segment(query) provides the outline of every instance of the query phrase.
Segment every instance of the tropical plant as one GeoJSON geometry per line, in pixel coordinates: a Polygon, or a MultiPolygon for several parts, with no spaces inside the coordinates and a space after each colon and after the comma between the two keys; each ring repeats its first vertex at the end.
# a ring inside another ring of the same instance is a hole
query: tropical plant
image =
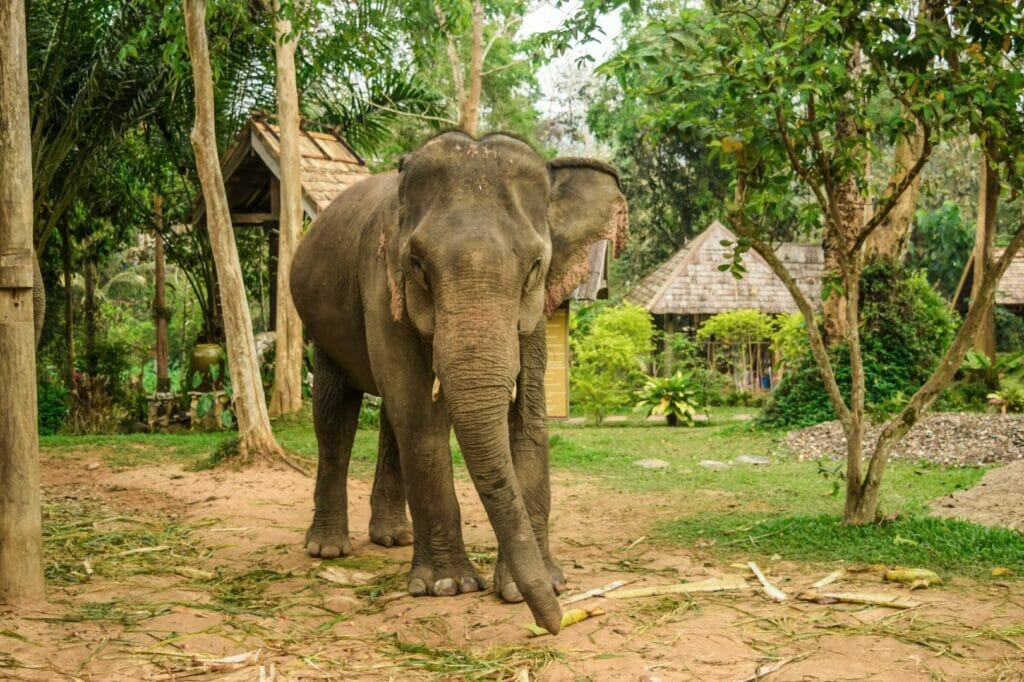
{"type": "Polygon", "coordinates": [[[997,407],[1002,414],[1024,412],[1024,384],[1014,380],[1006,380],[1001,386],[999,390],[991,393],[987,396],[989,404],[997,407]]]}
{"type": "Polygon", "coordinates": [[[635,407],[637,411],[645,410],[648,415],[665,416],[669,426],[676,427],[681,419],[688,425],[693,425],[697,413],[703,406],[699,399],[699,389],[693,379],[692,373],[678,371],[670,377],[651,377],[638,393],[635,407]]]}
{"type": "Polygon", "coordinates": [[[653,349],[654,328],[649,313],[639,306],[624,304],[619,306],[605,307],[592,319],[583,334],[576,334],[572,336],[573,366],[571,376],[573,402],[597,419],[599,424],[611,410],[628,407],[635,389],[645,381],[644,365],[653,349]]]}
{"type": "Polygon", "coordinates": [[[994,359],[982,352],[975,350],[970,350],[959,367],[966,381],[977,381],[982,383],[991,391],[998,391],[1006,377],[1020,374],[1024,369],[1024,352],[1013,353],[998,356],[994,359]]]}
{"type": "Polygon", "coordinates": [[[764,369],[761,362],[761,345],[771,337],[775,327],[772,317],[755,309],[740,309],[716,314],[704,321],[697,332],[698,338],[719,343],[725,351],[725,356],[732,372],[734,381],[738,390],[742,390],[750,384],[748,377],[753,378],[752,385],[757,386],[764,369]]]}
{"type": "Polygon", "coordinates": [[[940,208],[932,211],[918,210],[915,215],[906,261],[909,267],[926,270],[929,282],[947,299],[952,297],[974,244],[974,229],[963,217],[960,206],[947,200],[940,208]]]}

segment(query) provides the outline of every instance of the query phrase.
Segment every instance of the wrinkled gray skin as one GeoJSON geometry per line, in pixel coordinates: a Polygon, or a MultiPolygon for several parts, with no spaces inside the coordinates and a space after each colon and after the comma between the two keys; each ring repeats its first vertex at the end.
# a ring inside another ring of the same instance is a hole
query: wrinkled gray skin
{"type": "Polygon", "coordinates": [[[408,589],[412,595],[450,595],[484,589],[485,583],[466,556],[452,474],[449,433],[453,427],[471,476],[499,541],[494,590],[510,601],[525,599],[538,623],[552,632],[559,630],[560,610],[556,595],[565,581],[548,548],[549,482],[543,377],[546,360],[544,313],[565,298],[585,270],[586,249],[617,223],[624,239],[625,206],[614,169],[598,162],[572,158],[546,163],[526,144],[506,135],[489,135],[477,141],[462,133],[444,133],[404,159],[401,170],[368,178],[340,196],[316,221],[299,246],[292,269],[291,288],[294,302],[315,346],[313,412],[319,451],[314,520],[306,535],[306,550],[312,556],[331,557],[349,554],[346,475],[363,392],[383,397],[380,453],[372,498],[371,538],[380,544],[414,544],[408,589]],[[411,530],[404,511],[407,499],[412,517],[411,530]],[[435,376],[442,387],[433,400],[435,376]]]}
{"type": "Polygon", "coordinates": [[[35,340],[36,346],[38,346],[41,336],[45,313],[45,290],[41,272],[37,259],[33,259],[34,263],[33,304],[34,320],[35,340]]]}

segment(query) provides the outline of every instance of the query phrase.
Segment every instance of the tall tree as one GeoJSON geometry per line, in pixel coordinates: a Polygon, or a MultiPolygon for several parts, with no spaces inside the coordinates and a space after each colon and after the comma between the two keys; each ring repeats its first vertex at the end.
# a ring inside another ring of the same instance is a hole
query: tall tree
{"type": "Polygon", "coordinates": [[[14,604],[27,603],[44,598],[38,450],[36,376],[34,341],[33,292],[35,265],[32,229],[32,154],[30,136],[25,6],[21,0],[0,3],[0,388],[0,570],[0,601],[14,604]]]}
{"type": "Polygon", "coordinates": [[[215,121],[213,81],[205,23],[206,15],[206,0],[185,0],[183,6],[188,49],[191,61],[195,96],[195,122],[191,135],[198,172],[206,204],[207,224],[217,272],[225,324],[229,368],[233,392],[233,399],[239,430],[239,450],[243,458],[267,456],[278,457],[284,456],[272,433],[255,352],[254,336],[217,148],[215,121]]]}
{"type": "Polygon", "coordinates": [[[287,4],[275,0],[273,7],[275,31],[274,42],[277,82],[278,121],[280,128],[280,209],[277,272],[275,367],[270,413],[275,416],[301,410],[303,350],[302,326],[290,294],[291,263],[301,235],[303,216],[301,192],[300,121],[295,62],[295,54],[299,31],[290,18],[296,14],[296,1],[287,4]]]}
{"type": "Polygon", "coordinates": [[[985,271],[964,322],[930,378],[883,427],[875,445],[865,444],[865,379],[860,339],[860,277],[865,258],[864,244],[889,216],[920,173],[940,135],[982,135],[988,160],[1014,192],[1024,191],[1024,124],[1019,113],[1019,94],[1024,84],[1024,15],[1019,6],[987,0],[941,4],[937,11],[908,20],[906,3],[896,0],[873,3],[828,3],[800,0],[773,5],[735,0],[712,3],[707,11],[690,9],[647,27],[643,35],[605,69],[639,75],[644,84],[635,94],[646,97],[655,111],[651,118],[670,124],[686,119],[715,136],[724,162],[735,174],[735,199],[728,208],[729,220],[739,237],[728,269],[742,276],[742,255],[751,248],[764,258],[786,285],[804,317],[813,355],[847,443],[845,523],[870,523],[876,516],[882,479],[893,444],[906,434],[951,380],[994,299],[996,285],[1024,241],[1024,218],[1020,221],[1000,258],[986,257],[985,271]],[[842,297],[850,376],[845,399],[812,304],[772,248],[779,235],[778,206],[794,205],[806,230],[822,233],[835,258],[839,274],[825,280],[823,297],[842,297]],[[865,153],[877,157],[896,146],[909,114],[920,128],[923,141],[915,161],[891,178],[869,218],[863,206],[869,179],[865,153]],[[866,468],[861,457],[870,452],[866,468]]]}

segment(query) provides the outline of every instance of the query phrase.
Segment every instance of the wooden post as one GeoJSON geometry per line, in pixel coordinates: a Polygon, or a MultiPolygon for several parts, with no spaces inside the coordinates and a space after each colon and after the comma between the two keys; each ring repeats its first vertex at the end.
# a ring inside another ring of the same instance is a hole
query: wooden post
{"type": "MultiPolygon", "coordinates": [[[[1000,187],[999,179],[989,162],[987,156],[983,153],[979,184],[979,196],[973,264],[973,280],[971,294],[971,306],[977,300],[982,282],[986,271],[992,261],[995,240],[996,224],[996,211],[1000,187]]],[[[985,314],[973,341],[974,348],[994,359],[996,355],[994,305],[985,314]]]]}
{"type": "Polygon", "coordinates": [[[0,3],[0,603],[29,604],[44,598],[39,477],[33,286],[35,259],[33,248],[33,198],[28,93],[25,9],[22,0],[0,3]]]}
{"type": "Polygon", "coordinates": [[[667,313],[664,318],[664,367],[663,372],[664,376],[672,376],[675,364],[675,359],[672,347],[672,338],[675,333],[675,319],[673,314],[667,313]]]}
{"type": "Polygon", "coordinates": [[[212,75],[205,23],[206,0],[185,0],[183,6],[187,40],[193,75],[195,103],[195,123],[190,135],[207,210],[207,225],[216,268],[225,325],[228,360],[239,432],[239,449],[241,458],[285,456],[272,433],[260,376],[250,315],[222,172],[216,146],[215,116],[212,75]]]}
{"type": "Polygon", "coordinates": [[[165,267],[164,246],[162,234],[163,226],[163,200],[161,195],[155,194],[154,199],[155,237],[154,260],[154,300],[153,304],[156,332],[156,372],[157,376],[156,393],[166,393],[170,391],[170,384],[168,360],[169,349],[168,334],[168,317],[165,298],[165,267]]]}
{"type": "Polygon", "coordinates": [[[267,239],[268,247],[268,261],[269,315],[268,331],[276,331],[277,327],[278,272],[279,262],[279,226],[276,220],[263,222],[263,229],[267,239]]]}

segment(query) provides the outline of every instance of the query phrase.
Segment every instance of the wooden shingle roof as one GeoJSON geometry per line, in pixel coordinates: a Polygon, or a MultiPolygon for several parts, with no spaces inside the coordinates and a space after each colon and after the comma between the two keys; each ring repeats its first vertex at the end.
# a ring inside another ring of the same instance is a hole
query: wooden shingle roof
{"type": "MultiPolygon", "coordinates": [[[[995,304],[1007,306],[1024,306],[1024,251],[1017,253],[998,283],[995,298],[995,304]]],[[[966,299],[970,296],[973,285],[973,275],[974,255],[972,252],[965,265],[953,301],[953,305],[962,306],[966,311],[966,299]]],[[[998,247],[993,249],[993,257],[997,259],[1003,255],[1004,248],[998,247]]]]}
{"type": "MultiPolygon", "coordinates": [[[[752,250],[744,254],[743,261],[746,272],[742,279],[735,279],[731,273],[718,270],[732,249],[721,245],[722,240],[736,241],[735,233],[716,221],[626,294],[626,301],[643,306],[653,314],[708,315],[738,309],[755,309],[771,314],[795,312],[797,308],[788,291],[763,259],[752,250]]],[[[812,302],[820,303],[821,282],[824,270],[822,248],[812,244],[784,243],[775,250],[804,293],[812,302]]]]}
{"type": "MultiPolygon", "coordinates": [[[[254,118],[248,121],[223,154],[221,164],[230,206],[233,213],[242,216],[263,216],[273,211],[269,180],[280,178],[280,135],[278,127],[263,119],[254,118]]],[[[311,219],[328,206],[339,193],[371,174],[364,161],[339,135],[303,129],[300,140],[302,197],[304,212],[311,219]]],[[[205,212],[205,202],[200,196],[193,212],[193,224],[201,220],[205,212]]]]}

